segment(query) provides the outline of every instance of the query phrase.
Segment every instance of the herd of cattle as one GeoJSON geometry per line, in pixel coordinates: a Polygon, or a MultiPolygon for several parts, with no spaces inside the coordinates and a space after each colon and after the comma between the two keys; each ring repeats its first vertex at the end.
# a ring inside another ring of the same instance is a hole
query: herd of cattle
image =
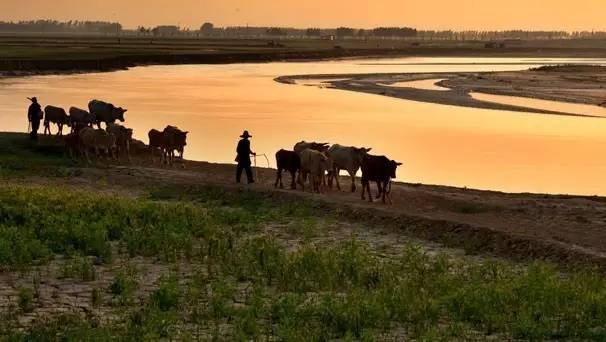
{"type": "Polygon", "coordinates": [[[151,151],[151,159],[155,162],[155,155],[159,153],[162,163],[172,164],[175,158],[175,151],[179,152],[182,160],[187,133],[173,126],[168,126],[162,131],[152,129],[149,133],[149,145],[132,138],[133,130],[116,123],[116,121],[125,122],[124,114],[127,110],[99,100],[91,100],[88,105],[88,111],[74,107],[69,108],[69,114],[62,108],[48,105],[44,109],[44,134],[51,133],[50,124],[56,124],[58,128],[57,135],[62,135],[64,126],[71,126],[71,132],[64,137],[66,149],[71,156],[82,155],[90,162],[89,152],[93,151],[98,158],[102,151],[109,158],[115,158],[123,156],[131,160],[131,150],[142,151],[151,151]],[[101,129],[101,123],[105,123],[105,129],[101,129]]]}
{"type": "Polygon", "coordinates": [[[377,198],[381,198],[384,204],[387,198],[391,202],[389,195],[391,188],[391,179],[396,178],[396,168],[402,164],[383,156],[370,155],[371,148],[360,148],[335,144],[331,146],[327,143],[307,142],[303,141],[295,144],[293,151],[281,150],[276,153],[277,175],[275,187],[283,188],[282,177],[283,171],[288,171],[291,175],[291,188],[295,189],[298,182],[305,190],[305,183],[308,178],[313,191],[321,193],[325,185],[331,187],[334,181],[338,189],[341,189],[338,176],[341,170],[346,170],[351,178],[351,191],[356,192],[355,176],[358,170],[362,169],[362,191],[361,198],[365,200],[367,191],[369,202],[374,201],[370,189],[370,182],[376,182],[378,189],[377,198]]]}
{"type": "MultiPolygon", "coordinates": [[[[103,151],[109,159],[123,156],[131,160],[131,148],[140,151],[149,151],[153,163],[158,154],[161,163],[172,165],[175,158],[175,151],[179,152],[179,156],[182,161],[188,133],[173,126],[168,126],[162,131],[153,129],[148,132],[149,145],[132,138],[133,130],[116,123],[125,121],[124,114],[127,110],[99,100],[91,100],[88,105],[88,111],[71,106],[68,115],[64,109],[53,106],[46,106],[44,110],[44,134],[50,134],[50,124],[55,123],[58,128],[57,135],[62,135],[64,125],[71,127],[71,132],[65,136],[65,147],[71,156],[82,155],[90,162],[89,152],[93,151],[98,158],[103,151]],[[105,130],[101,129],[101,123],[105,123],[105,130]]],[[[283,170],[291,174],[291,188],[295,189],[298,182],[305,191],[305,183],[308,179],[313,192],[323,193],[325,186],[332,187],[334,181],[340,190],[339,175],[341,170],[347,171],[351,178],[351,191],[356,192],[355,178],[358,170],[362,169],[362,199],[366,199],[366,191],[370,202],[374,199],[370,191],[370,182],[376,182],[378,189],[377,198],[381,198],[384,204],[388,198],[391,186],[391,179],[396,178],[396,168],[402,164],[383,156],[370,155],[371,148],[358,148],[336,144],[331,146],[327,143],[307,142],[303,141],[296,144],[292,151],[281,150],[276,153],[277,171],[276,187],[283,188],[282,179],[283,170]]]]}

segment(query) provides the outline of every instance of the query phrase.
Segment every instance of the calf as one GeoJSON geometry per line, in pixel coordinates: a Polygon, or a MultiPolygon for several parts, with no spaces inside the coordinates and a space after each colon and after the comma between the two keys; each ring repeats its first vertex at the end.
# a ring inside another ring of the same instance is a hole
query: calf
{"type": "Polygon", "coordinates": [[[58,130],[57,135],[62,135],[63,125],[70,125],[70,119],[69,117],[63,108],[47,105],[44,110],[45,114],[44,119],[44,135],[49,134],[51,134],[50,123],[54,123],[58,126],[58,130]]]}
{"type": "Polygon", "coordinates": [[[100,154],[99,151],[101,150],[105,151],[105,152],[108,157],[115,157],[116,139],[115,135],[107,133],[105,130],[99,129],[94,129],[90,127],[86,127],[80,131],[80,139],[82,143],[82,147],[85,155],[89,163],[90,161],[89,154],[89,149],[94,149],[96,157],[98,158],[100,154]]]}
{"type": "Polygon", "coordinates": [[[309,175],[310,183],[312,187],[312,191],[319,193],[323,192],[322,186],[325,172],[328,168],[328,158],[322,153],[318,151],[310,149],[306,149],[300,153],[301,165],[301,169],[299,179],[300,184],[302,185],[302,189],[305,190],[305,182],[309,175]]]}
{"type": "Polygon", "coordinates": [[[130,145],[130,149],[132,153],[137,154],[141,154],[145,153],[150,150],[148,145],[147,145],[142,141],[135,139],[131,139],[130,145]]]}
{"type": "Polygon", "coordinates": [[[301,160],[299,154],[293,151],[288,151],[282,149],[276,153],[277,173],[277,178],[275,183],[275,187],[279,185],[281,189],[283,188],[282,179],[282,172],[286,171],[290,172],[291,176],[291,189],[296,189],[296,184],[295,179],[297,171],[299,171],[301,167],[301,160]]]}
{"type": "MultiPolygon", "coordinates": [[[[327,154],[333,161],[333,165],[332,174],[335,179],[337,187],[340,191],[340,186],[338,176],[341,169],[347,170],[351,178],[351,192],[356,192],[355,177],[357,172],[360,168],[364,157],[368,152],[372,150],[371,148],[359,148],[335,144],[328,149],[327,154]]],[[[329,180],[329,186],[332,186],[332,181],[329,180]]]]}
{"type": "Polygon", "coordinates": [[[386,204],[386,198],[389,193],[388,185],[390,185],[391,179],[396,178],[396,168],[402,164],[383,156],[379,156],[365,155],[362,161],[361,167],[362,171],[362,193],[361,198],[365,201],[365,191],[368,190],[369,202],[373,201],[372,195],[370,189],[370,182],[373,181],[377,182],[377,186],[379,190],[377,198],[382,197],[382,202],[386,204]]]}
{"type": "Polygon", "coordinates": [[[130,151],[130,145],[132,138],[133,130],[117,124],[109,123],[106,130],[109,133],[115,135],[116,139],[116,143],[117,151],[118,155],[122,154],[126,155],[126,156],[129,161],[131,160],[130,151]]]}
{"type": "MultiPolygon", "coordinates": [[[[297,154],[301,155],[301,153],[307,149],[309,149],[324,153],[329,149],[329,143],[321,143],[301,141],[295,144],[293,149],[297,154]]],[[[322,175],[322,180],[323,186],[327,184],[325,175],[322,175]]],[[[331,172],[332,174],[332,169],[330,168],[326,170],[328,170],[328,176],[330,180],[332,177],[331,172]]]]}
{"type": "Polygon", "coordinates": [[[80,131],[87,126],[77,125],[71,127],[73,131],[65,136],[64,141],[66,151],[68,152],[71,158],[73,158],[78,155],[81,155],[82,151],[82,145],[80,137],[80,131]]]}

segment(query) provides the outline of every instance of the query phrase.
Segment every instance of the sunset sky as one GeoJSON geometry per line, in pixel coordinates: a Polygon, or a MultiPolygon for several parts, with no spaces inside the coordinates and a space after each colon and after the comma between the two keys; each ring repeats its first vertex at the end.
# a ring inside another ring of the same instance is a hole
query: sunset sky
{"type": "Polygon", "coordinates": [[[62,20],[77,19],[121,21],[127,28],[139,25],[152,26],[162,24],[179,24],[184,27],[197,28],[203,21],[210,21],[220,26],[239,25],[311,27],[328,27],[343,26],[364,27],[389,26],[411,26],[424,29],[518,29],[606,30],[606,0],[406,0],[335,0],[329,1],[319,0],[97,0],[0,0],[0,20],[16,20],[46,18],[62,20]]]}

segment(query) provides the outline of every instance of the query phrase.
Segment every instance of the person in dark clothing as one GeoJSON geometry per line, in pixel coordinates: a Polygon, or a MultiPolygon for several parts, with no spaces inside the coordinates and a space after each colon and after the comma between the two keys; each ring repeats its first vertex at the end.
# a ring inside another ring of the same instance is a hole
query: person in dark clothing
{"type": "Polygon", "coordinates": [[[240,137],[242,138],[239,142],[237,146],[237,155],[236,159],[237,163],[236,182],[240,183],[242,172],[244,170],[246,171],[247,179],[249,184],[254,183],[253,175],[251,167],[251,155],[256,155],[256,153],[251,150],[250,146],[250,142],[249,138],[253,138],[246,129],[240,137]]]}
{"type": "Polygon", "coordinates": [[[29,106],[28,113],[28,120],[31,124],[30,139],[33,140],[37,140],[38,136],[38,131],[42,117],[42,110],[40,105],[38,102],[36,96],[31,98],[27,98],[33,103],[29,106]]]}

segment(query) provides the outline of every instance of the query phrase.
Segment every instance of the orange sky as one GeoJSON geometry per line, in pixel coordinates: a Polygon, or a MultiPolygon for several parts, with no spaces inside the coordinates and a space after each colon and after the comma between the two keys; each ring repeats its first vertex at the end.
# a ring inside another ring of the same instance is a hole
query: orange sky
{"type": "Polygon", "coordinates": [[[70,19],[118,20],[128,27],[139,25],[178,24],[196,29],[203,21],[210,21],[220,26],[233,25],[285,26],[306,27],[313,26],[324,27],[347,26],[360,27],[391,26],[410,26],[429,29],[519,29],[606,30],[606,0],[387,0],[227,0],[0,0],[0,20],[16,20],[37,18],[70,19]]]}

